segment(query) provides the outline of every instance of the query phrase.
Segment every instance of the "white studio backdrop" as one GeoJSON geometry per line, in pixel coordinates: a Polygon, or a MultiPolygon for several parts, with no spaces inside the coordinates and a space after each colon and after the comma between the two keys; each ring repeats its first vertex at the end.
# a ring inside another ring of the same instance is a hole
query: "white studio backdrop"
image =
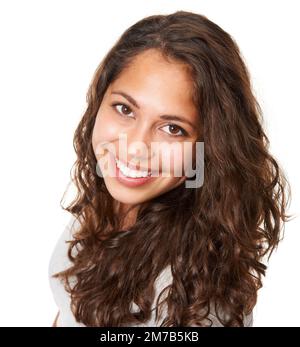
{"type": "Polygon", "coordinates": [[[60,201],[70,179],[70,171],[75,159],[72,141],[74,132],[86,106],[86,93],[93,74],[100,61],[125,29],[141,18],[153,14],[166,14],[180,10],[187,10],[205,15],[234,37],[240,48],[251,74],[253,87],[264,113],[266,131],[271,143],[271,152],[283,167],[292,187],[292,200],[289,211],[297,217],[286,225],[284,240],[272,255],[254,313],[254,326],[300,326],[299,243],[300,170],[299,159],[299,64],[300,58],[298,33],[300,29],[298,20],[297,1],[192,1],[184,0],[162,1],[86,1],[4,1],[0,0],[0,74],[1,178],[0,182],[1,240],[0,265],[1,276],[0,295],[0,326],[51,326],[58,310],[53,299],[48,280],[48,264],[53,248],[69,219],[69,214],[60,208],[60,201]]]}

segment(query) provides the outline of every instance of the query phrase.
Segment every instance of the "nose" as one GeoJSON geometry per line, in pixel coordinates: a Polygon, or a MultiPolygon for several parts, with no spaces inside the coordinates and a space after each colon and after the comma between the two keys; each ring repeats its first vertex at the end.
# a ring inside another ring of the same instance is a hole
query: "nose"
{"type": "Polygon", "coordinates": [[[151,131],[146,123],[141,125],[137,122],[136,126],[127,134],[128,147],[127,151],[128,155],[128,159],[134,158],[138,160],[147,162],[153,155],[151,147],[151,131]]]}

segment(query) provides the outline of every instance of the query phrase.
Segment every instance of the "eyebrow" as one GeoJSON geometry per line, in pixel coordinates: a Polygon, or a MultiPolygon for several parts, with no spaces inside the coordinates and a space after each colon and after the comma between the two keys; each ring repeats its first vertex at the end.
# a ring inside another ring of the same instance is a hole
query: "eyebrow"
{"type": "MultiPolygon", "coordinates": [[[[188,124],[193,128],[196,126],[191,122],[185,118],[180,117],[182,116],[175,115],[171,115],[165,114],[160,116],[161,119],[169,120],[173,120],[188,124]]],[[[137,108],[140,109],[140,107],[134,98],[126,93],[118,90],[119,91],[112,91],[111,94],[117,94],[122,96],[125,98],[132,104],[137,108]]]]}

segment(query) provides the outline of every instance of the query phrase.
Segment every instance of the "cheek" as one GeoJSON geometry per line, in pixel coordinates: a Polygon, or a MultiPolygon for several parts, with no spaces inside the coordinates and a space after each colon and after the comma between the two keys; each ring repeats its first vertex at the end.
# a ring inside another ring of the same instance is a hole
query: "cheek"
{"type": "Polygon", "coordinates": [[[165,177],[173,177],[175,176],[176,178],[181,176],[184,174],[183,167],[184,160],[183,144],[173,149],[171,148],[165,148],[160,152],[161,162],[162,171],[165,177]]]}
{"type": "Polygon", "coordinates": [[[106,142],[112,142],[117,140],[120,132],[120,128],[118,124],[114,121],[114,118],[108,113],[110,112],[99,112],[97,115],[95,123],[93,130],[92,139],[93,147],[95,151],[95,149],[99,143],[106,142]]]}
{"type": "Polygon", "coordinates": [[[170,176],[178,178],[185,176],[185,168],[192,166],[195,147],[195,144],[192,142],[185,142],[187,143],[182,142],[178,147],[174,147],[174,149],[163,149],[160,153],[162,167],[162,171],[170,174],[170,176]],[[170,163],[168,167],[168,163],[170,163]]]}

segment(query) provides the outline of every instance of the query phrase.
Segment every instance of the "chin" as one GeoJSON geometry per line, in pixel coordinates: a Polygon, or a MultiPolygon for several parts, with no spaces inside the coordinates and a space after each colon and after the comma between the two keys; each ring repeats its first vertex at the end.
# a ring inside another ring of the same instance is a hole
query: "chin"
{"type": "Polygon", "coordinates": [[[115,200],[120,202],[120,203],[132,205],[133,204],[138,204],[142,203],[146,201],[152,197],[147,197],[147,193],[145,191],[143,192],[137,192],[134,188],[122,187],[118,186],[114,183],[109,182],[105,181],[106,187],[110,194],[115,200]]]}

